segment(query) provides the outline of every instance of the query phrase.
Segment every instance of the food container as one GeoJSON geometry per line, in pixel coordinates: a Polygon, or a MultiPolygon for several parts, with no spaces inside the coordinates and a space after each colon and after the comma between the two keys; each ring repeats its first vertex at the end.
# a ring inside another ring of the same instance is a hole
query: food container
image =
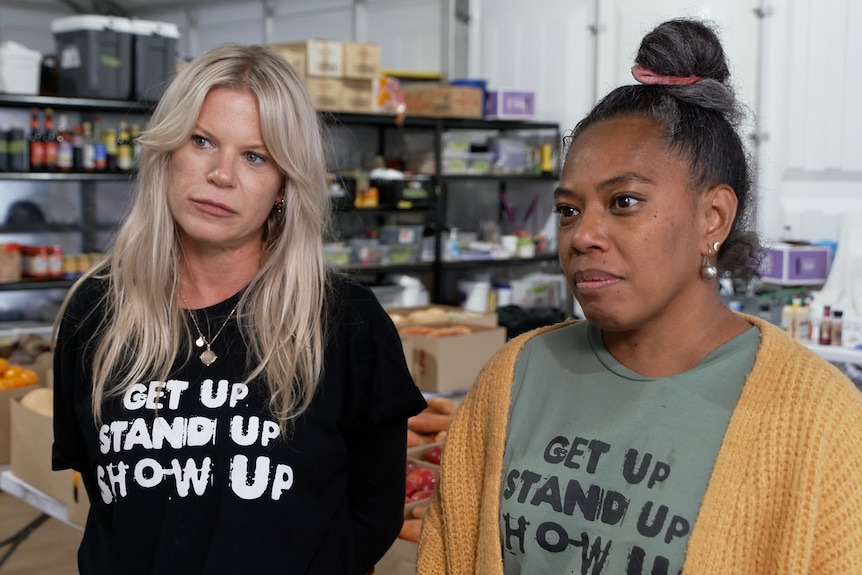
{"type": "Polygon", "coordinates": [[[350,261],[351,248],[341,243],[324,244],[324,260],[327,264],[339,266],[344,266],[349,265],[350,261]]]}
{"type": "Polygon", "coordinates": [[[390,226],[381,226],[379,229],[379,235],[380,243],[388,245],[394,244],[399,245],[418,245],[421,243],[424,229],[423,225],[409,225],[397,226],[394,225],[390,226]]]}

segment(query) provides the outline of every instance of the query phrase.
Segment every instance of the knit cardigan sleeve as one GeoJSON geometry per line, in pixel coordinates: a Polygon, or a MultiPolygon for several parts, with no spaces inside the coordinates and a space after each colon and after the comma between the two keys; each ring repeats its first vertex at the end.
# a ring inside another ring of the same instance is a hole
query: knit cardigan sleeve
{"type": "Polygon", "coordinates": [[[862,396],[844,374],[772,325],[752,317],[746,318],[761,329],[761,344],[726,433],[689,542],[684,569],[685,575],[728,573],[751,575],[846,575],[862,573],[862,396]]]}
{"type": "Polygon", "coordinates": [[[469,574],[502,575],[502,554],[499,535],[499,516],[501,477],[514,368],[519,353],[527,341],[536,335],[568,324],[564,323],[555,326],[540,328],[511,340],[485,365],[458,410],[448,432],[438,484],[424,520],[419,544],[417,572],[422,575],[465,575],[469,574]]]}

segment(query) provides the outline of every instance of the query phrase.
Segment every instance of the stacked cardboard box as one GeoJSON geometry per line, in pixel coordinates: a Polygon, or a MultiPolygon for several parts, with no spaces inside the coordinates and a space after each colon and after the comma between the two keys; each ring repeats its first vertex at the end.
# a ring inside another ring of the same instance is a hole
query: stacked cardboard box
{"type": "Polygon", "coordinates": [[[406,358],[417,386],[424,391],[434,393],[462,392],[470,387],[483,366],[506,343],[506,329],[497,325],[497,316],[495,312],[485,313],[471,312],[455,307],[435,305],[422,307],[392,308],[387,310],[401,333],[406,358]],[[431,334],[423,334],[407,328],[418,325],[439,328],[457,326],[467,326],[469,333],[441,337],[431,334]]]}
{"type": "Polygon", "coordinates": [[[318,39],[309,39],[304,41],[269,45],[271,49],[287,60],[305,80],[308,91],[316,108],[323,111],[334,111],[368,113],[374,111],[373,82],[380,73],[380,46],[373,44],[335,41],[318,39]]]}
{"type": "Polygon", "coordinates": [[[434,84],[432,85],[420,85],[404,86],[403,95],[408,115],[428,117],[471,118],[482,119],[484,110],[483,89],[476,87],[434,84]]]}

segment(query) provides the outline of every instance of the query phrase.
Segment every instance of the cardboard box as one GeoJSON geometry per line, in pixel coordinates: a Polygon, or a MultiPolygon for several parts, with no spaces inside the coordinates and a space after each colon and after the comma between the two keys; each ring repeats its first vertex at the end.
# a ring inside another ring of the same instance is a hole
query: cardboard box
{"type": "Polygon", "coordinates": [[[376,44],[349,42],[343,42],[343,76],[346,78],[374,80],[380,75],[381,65],[381,55],[380,46],[376,44]]]}
{"type": "Polygon", "coordinates": [[[485,97],[485,119],[491,119],[529,120],[535,118],[535,92],[530,90],[496,90],[488,91],[485,97]]]}
{"type": "Polygon", "coordinates": [[[35,385],[0,391],[0,464],[9,463],[11,458],[11,401],[22,396],[28,392],[41,386],[51,387],[52,383],[53,368],[49,365],[37,364],[26,364],[21,366],[36,371],[39,376],[39,383],[35,385]]]}
{"type": "Polygon", "coordinates": [[[406,363],[411,376],[415,381],[414,365],[412,360],[414,355],[413,342],[410,338],[401,338],[402,347],[406,363]]]}
{"type": "Polygon", "coordinates": [[[421,335],[403,335],[402,339],[411,339],[413,346],[414,379],[418,387],[423,391],[440,393],[466,390],[471,387],[484,364],[506,343],[506,329],[502,327],[472,326],[473,334],[442,337],[432,337],[421,335]]]}
{"type": "Polygon", "coordinates": [[[286,44],[270,44],[265,46],[280,56],[290,64],[301,77],[306,78],[306,51],[304,47],[296,43],[290,43],[286,44]]]}
{"type": "Polygon", "coordinates": [[[306,86],[314,106],[317,110],[324,111],[340,111],[342,107],[342,87],[341,80],[337,78],[315,77],[308,77],[306,80],[306,86]]]}
{"type": "Polygon", "coordinates": [[[0,464],[5,464],[10,462],[11,456],[11,439],[12,435],[11,414],[11,405],[14,400],[22,396],[31,390],[37,388],[38,384],[25,387],[0,391],[0,464]]]}
{"type": "Polygon", "coordinates": [[[459,86],[436,85],[430,86],[403,86],[402,91],[408,116],[465,118],[482,118],[484,109],[483,100],[483,92],[480,88],[459,86]]]}
{"type": "Polygon", "coordinates": [[[438,308],[446,312],[448,321],[459,324],[492,327],[498,326],[498,316],[496,312],[479,312],[469,311],[457,306],[435,305],[428,306],[396,307],[387,308],[387,312],[392,316],[397,315],[407,319],[407,321],[399,324],[399,327],[415,323],[409,321],[410,314],[415,311],[426,310],[430,308],[438,308]]]}
{"type": "Polygon", "coordinates": [[[340,110],[345,112],[364,113],[372,113],[374,109],[373,80],[367,79],[356,79],[344,78],[340,80],[340,88],[341,92],[340,101],[340,110]]]}
{"type": "Polygon", "coordinates": [[[316,39],[310,39],[299,42],[295,42],[269,45],[267,46],[280,55],[292,65],[301,76],[309,77],[313,76],[339,78],[343,77],[343,44],[339,41],[316,39]]]}
{"type": "Polygon", "coordinates": [[[11,472],[22,481],[41,491],[65,505],[74,503],[74,474],[73,470],[51,471],[51,457],[53,438],[52,418],[31,410],[21,405],[20,397],[12,400],[10,405],[11,417],[11,472]]]}
{"type": "Polygon", "coordinates": [[[832,258],[831,249],[827,246],[779,243],[767,249],[762,264],[760,272],[761,279],[767,283],[782,285],[816,285],[824,283],[828,276],[832,258]]]}

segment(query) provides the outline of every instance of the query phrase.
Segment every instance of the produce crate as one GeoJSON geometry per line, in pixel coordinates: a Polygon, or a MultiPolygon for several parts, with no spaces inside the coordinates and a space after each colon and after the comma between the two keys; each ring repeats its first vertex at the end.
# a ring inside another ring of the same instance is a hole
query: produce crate
{"type": "Polygon", "coordinates": [[[402,335],[402,339],[411,339],[413,346],[413,371],[416,384],[422,391],[439,393],[461,391],[470,388],[484,365],[506,342],[506,328],[498,327],[471,326],[472,333],[465,335],[456,335],[445,337],[435,337],[424,335],[402,335]]]}

